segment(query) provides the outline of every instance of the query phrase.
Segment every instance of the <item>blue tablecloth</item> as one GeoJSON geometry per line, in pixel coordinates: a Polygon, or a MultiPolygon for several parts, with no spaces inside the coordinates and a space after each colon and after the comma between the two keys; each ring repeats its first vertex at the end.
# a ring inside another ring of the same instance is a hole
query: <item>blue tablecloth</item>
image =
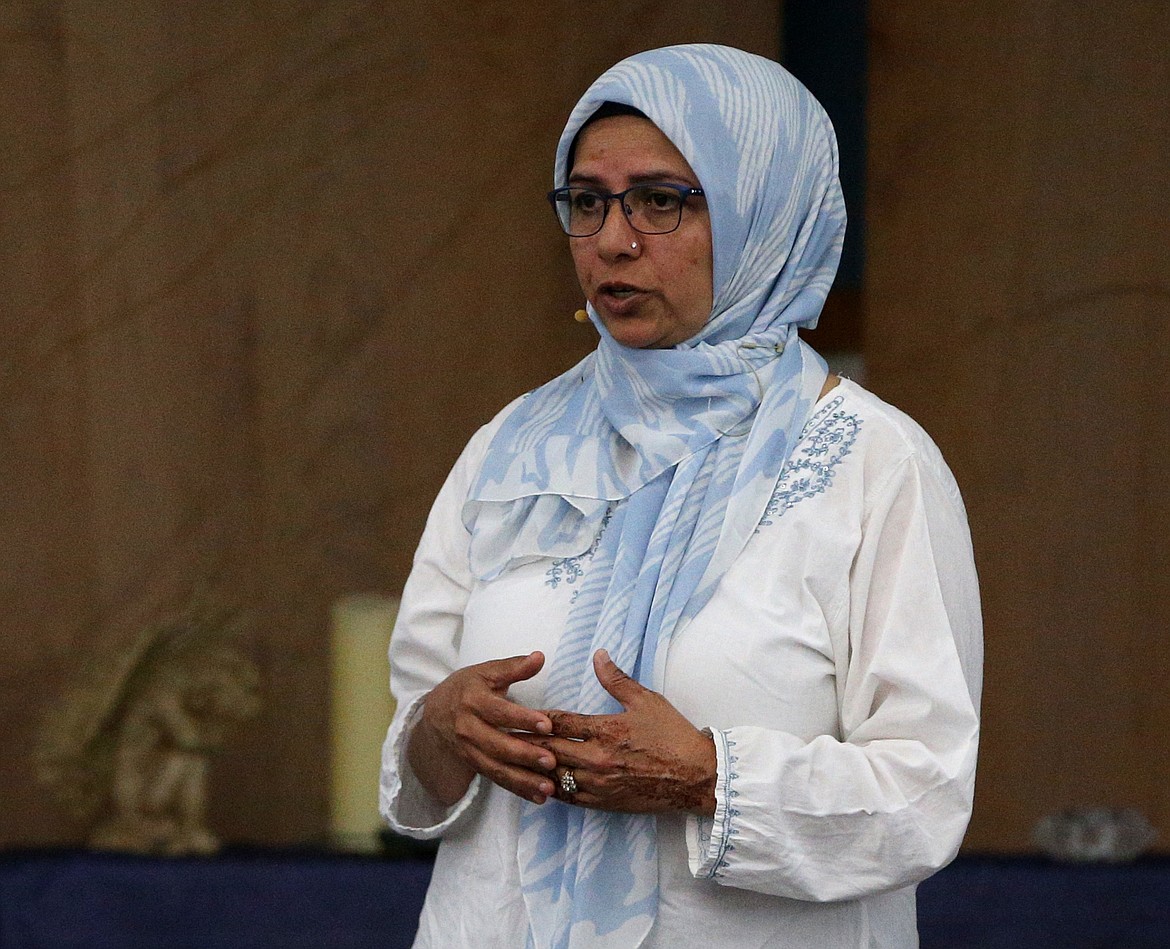
{"type": "Polygon", "coordinates": [[[429,859],[385,860],[315,854],[229,854],[211,858],[156,859],[81,853],[16,854],[0,861],[0,948],[5,949],[368,949],[409,949],[432,867],[429,859]]]}
{"type": "Polygon", "coordinates": [[[1170,949],[1170,860],[1163,857],[1145,859],[1129,865],[1064,865],[1040,858],[963,857],[919,886],[919,925],[922,949],[1170,949]]]}
{"type": "MultiPolygon", "coordinates": [[[[75,852],[37,852],[0,855],[0,948],[5,949],[334,949],[395,949],[409,947],[432,865],[427,859],[360,858],[318,853],[230,853],[207,859],[154,859],[75,852]]],[[[1037,859],[964,857],[919,887],[921,949],[1170,949],[1170,861],[1159,857],[1123,867],[1068,867],[1037,859]]]]}

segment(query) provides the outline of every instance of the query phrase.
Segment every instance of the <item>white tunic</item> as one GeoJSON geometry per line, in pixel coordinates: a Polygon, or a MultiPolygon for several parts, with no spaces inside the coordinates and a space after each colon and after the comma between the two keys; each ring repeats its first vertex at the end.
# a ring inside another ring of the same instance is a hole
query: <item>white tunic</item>
{"type": "MultiPolygon", "coordinates": [[[[774,949],[917,947],[914,885],[954,857],[968,822],[974,785],[982,654],[977,584],[965,514],[955,482],[931,439],[907,416],[846,379],[822,399],[788,462],[758,530],[704,609],[671,640],[662,692],[694,724],[714,730],[718,759],[717,810],[714,821],[678,815],[658,817],[660,906],[646,949],[768,946],[774,949]]],[[[384,748],[380,806],[392,828],[413,837],[443,837],[415,943],[420,947],[524,947],[529,927],[516,864],[520,799],[479,777],[455,807],[444,809],[421,788],[406,762],[405,747],[425,693],[455,668],[541,649],[548,658],[540,676],[511,688],[512,699],[540,708],[543,686],[574,594],[591,555],[525,565],[487,584],[473,580],[468,569],[468,535],[459,515],[470,484],[504,413],[473,437],[436,500],[415,558],[391,647],[391,685],[399,705],[384,748]]]]}

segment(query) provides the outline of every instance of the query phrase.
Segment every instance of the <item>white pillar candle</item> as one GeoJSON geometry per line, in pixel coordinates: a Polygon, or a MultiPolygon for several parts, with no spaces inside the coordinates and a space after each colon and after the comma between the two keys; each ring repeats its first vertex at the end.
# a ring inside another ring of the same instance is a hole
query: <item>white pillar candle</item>
{"type": "Polygon", "coordinates": [[[351,595],[338,600],[331,610],[331,836],[333,844],[345,849],[366,851],[376,849],[381,821],[378,811],[378,790],[381,748],[395,707],[389,691],[387,649],[400,602],[395,598],[371,595],[351,595]]]}

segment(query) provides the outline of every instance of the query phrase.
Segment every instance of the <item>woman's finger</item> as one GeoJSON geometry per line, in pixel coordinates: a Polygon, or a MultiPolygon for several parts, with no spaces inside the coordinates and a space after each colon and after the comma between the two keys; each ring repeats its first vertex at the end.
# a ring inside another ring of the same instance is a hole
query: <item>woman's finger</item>
{"type": "Polygon", "coordinates": [[[591,809],[619,811],[625,810],[621,802],[617,802],[595,790],[592,785],[593,775],[586,770],[558,768],[554,776],[556,787],[555,796],[564,802],[576,806],[591,809]],[[564,772],[571,772],[573,791],[567,790],[563,782],[564,772]]]}
{"type": "Polygon", "coordinates": [[[587,715],[557,710],[550,710],[545,713],[551,724],[551,734],[559,737],[583,740],[599,737],[606,731],[607,723],[614,717],[607,715],[587,715]]]}
{"type": "Polygon", "coordinates": [[[594,672],[599,682],[608,693],[620,702],[623,708],[629,709],[649,690],[628,675],[615,664],[605,649],[598,649],[593,656],[594,672]]]}
{"type": "Polygon", "coordinates": [[[546,713],[517,704],[493,692],[485,692],[468,700],[469,710],[480,719],[497,728],[547,735],[553,731],[553,723],[546,713]]]}
{"type": "Polygon", "coordinates": [[[549,771],[556,765],[555,754],[548,749],[526,740],[522,737],[501,730],[480,720],[470,719],[458,723],[456,732],[464,748],[473,748],[485,759],[507,765],[518,765],[526,768],[549,771]]]}
{"type": "Polygon", "coordinates": [[[535,651],[530,654],[486,661],[478,664],[478,668],[492,688],[506,690],[511,684],[529,679],[536,675],[544,665],[543,653],[535,651]]]}
{"type": "Polygon", "coordinates": [[[612,753],[592,742],[554,737],[534,736],[524,736],[523,740],[544,749],[553,755],[557,766],[584,768],[591,768],[595,770],[601,770],[612,763],[612,753]]]}
{"type": "Polygon", "coordinates": [[[459,753],[474,770],[508,790],[530,799],[538,792],[546,797],[552,793],[551,774],[556,765],[555,757],[548,751],[480,723],[479,727],[466,727],[459,753]]]}
{"type": "Polygon", "coordinates": [[[475,751],[470,762],[477,772],[511,793],[540,804],[556,794],[556,786],[549,772],[535,771],[501,762],[475,751]]]}

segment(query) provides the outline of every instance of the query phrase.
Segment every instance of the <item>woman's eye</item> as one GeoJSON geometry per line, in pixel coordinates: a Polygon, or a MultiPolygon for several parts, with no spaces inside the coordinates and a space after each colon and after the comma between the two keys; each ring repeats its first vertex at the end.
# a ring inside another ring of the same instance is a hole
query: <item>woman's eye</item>
{"type": "Polygon", "coordinates": [[[648,210],[655,211],[672,211],[677,208],[680,198],[678,192],[671,189],[657,188],[648,188],[642,190],[639,195],[639,203],[648,210]]]}
{"type": "Polygon", "coordinates": [[[600,196],[593,192],[585,191],[574,194],[571,199],[572,206],[575,211],[582,213],[593,213],[597,211],[601,204],[600,196]]]}

